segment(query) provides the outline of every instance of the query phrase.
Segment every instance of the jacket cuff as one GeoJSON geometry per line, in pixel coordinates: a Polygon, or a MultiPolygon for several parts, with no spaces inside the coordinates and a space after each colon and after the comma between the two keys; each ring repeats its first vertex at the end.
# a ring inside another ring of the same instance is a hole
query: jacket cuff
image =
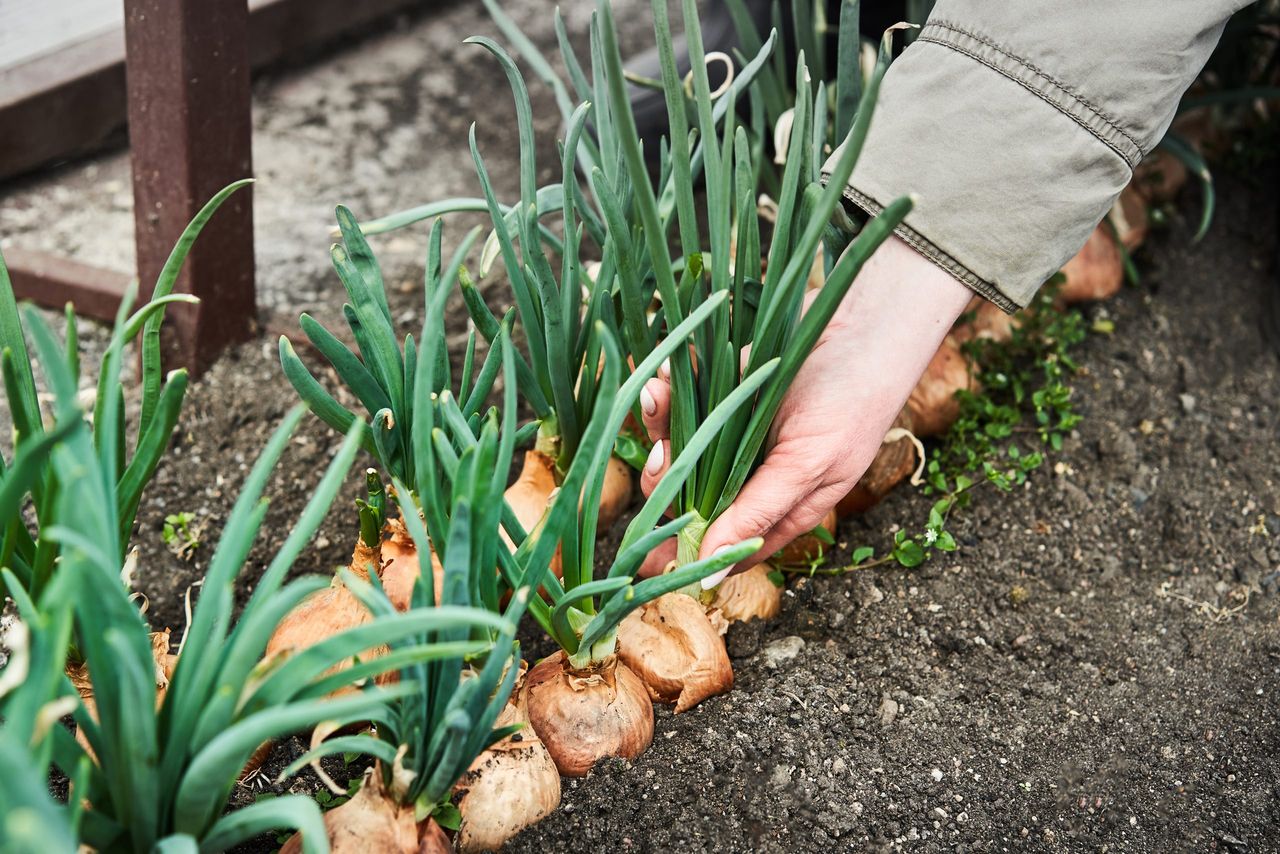
{"type": "Polygon", "coordinates": [[[993,41],[942,22],[930,22],[891,67],[882,84],[869,133],[845,194],[847,201],[873,215],[894,198],[914,192],[919,201],[896,232],[906,242],[982,296],[1009,312],[1028,304],[1040,286],[1078,251],[1126,184],[1143,151],[1127,133],[1067,87],[993,41]]]}

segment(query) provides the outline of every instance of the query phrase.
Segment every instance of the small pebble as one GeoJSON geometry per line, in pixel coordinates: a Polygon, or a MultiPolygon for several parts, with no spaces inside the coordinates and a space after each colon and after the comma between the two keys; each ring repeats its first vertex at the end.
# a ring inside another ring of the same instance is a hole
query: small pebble
{"type": "Polygon", "coordinates": [[[782,638],[771,642],[764,647],[762,651],[763,660],[767,667],[775,669],[785,663],[794,660],[806,644],[803,639],[795,635],[782,638]]]}

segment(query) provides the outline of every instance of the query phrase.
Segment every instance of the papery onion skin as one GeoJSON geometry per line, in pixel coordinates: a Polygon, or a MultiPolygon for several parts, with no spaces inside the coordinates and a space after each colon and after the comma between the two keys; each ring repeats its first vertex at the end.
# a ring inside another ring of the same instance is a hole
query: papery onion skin
{"type": "MultiPolygon", "coordinates": [[[[332,854],[422,854],[426,852],[449,852],[453,850],[446,836],[430,818],[424,821],[421,829],[415,820],[413,806],[402,806],[395,801],[383,786],[380,768],[376,766],[366,771],[361,787],[351,799],[324,814],[324,821],[332,854]]],[[[280,850],[280,854],[301,854],[302,834],[296,832],[280,850]]]]}
{"type": "Polygon", "coordinates": [[[620,625],[618,631],[619,656],[643,683],[654,701],[675,705],[676,714],[688,710],[709,697],[728,692],[733,686],[733,673],[721,633],[712,625],[703,606],[685,593],[673,592],[661,596],[630,613],[620,625]]]}
{"type": "Polygon", "coordinates": [[[456,837],[455,846],[459,852],[477,852],[500,849],[510,838],[553,812],[561,801],[561,786],[559,772],[548,750],[529,723],[522,690],[517,690],[496,720],[495,728],[524,723],[523,729],[486,749],[473,763],[454,789],[462,819],[456,837]]]}
{"type": "MultiPolygon", "coordinates": [[[[780,549],[775,557],[777,562],[784,565],[794,565],[807,564],[811,561],[819,558],[825,553],[827,545],[818,537],[810,533],[800,536],[787,545],[780,549]]],[[[838,519],[834,508],[821,520],[820,527],[826,530],[829,534],[834,535],[838,519]]]]}
{"type": "Polygon", "coordinates": [[[1132,183],[1121,192],[1109,215],[1109,220],[1122,244],[1130,252],[1135,251],[1144,243],[1149,231],[1149,217],[1147,207],[1147,201],[1132,183]]]}
{"type": "MultiPolygon", "coordinates": [[[[417,547],[404,525],[399,519],[390,519],[384,529],[381,546],[381,560],[380,581],[389,600],[398,611],[406,611],[411,607],[413,588],[420,574],[420,568],[417,547]]],[[[441,602],[443,588],[443,567],[432,550],[430,553],[435,604],[441,602]]]]}
{"type": "Polygon", "coordinates": [[[1129,185],[1151,203],[1160,204],[1172,201],[1185,184],[1189,176],[1188,168],[1177,157],[1165,150],[1156,149],[1141,161],[1133,171],[1133,176],[1129,185]]]}
{"type": "Polygon", "coordinates": [[[600,506],[596,532],[602,532],[608,530],[630,506],[633,488],[633,475],[631,467],[618,457],[611,455],[606,468],[600,499],[600,506]]]}
{"type": "MultiPolygon", "coordinates": [[[[170,653],[170,629],[157,632],[151,632],[149,636],[152,656],[155,668],[156,694],[156,708],[160,709],[166,696],[169,683],[177,666],[178,656],[170,653]]],[[[97,721],[95,694],[91,676],[86,661],[73,663],[68,662],[65,668],[66,675],[79,695],[86,712],[93,720],[97,721]]],[[[96,759],[87,739],[82,730],[78,727],[75,736],[90,758],[96,759]]]]}
{"type": "MultiPolygon", "coordinates": [[[[877,504],[897,485],[910,476],[916,465],[916,452],[912,443],[906,437],[895,442],[882,443],[872,463],[852,490],[837,506],[838,515],[844,516],[865,512],[877,504]]],[[[912,430],[912,421],[909,413],[904,410],[894,422],[893,428],[912,430]]]]}
{"type": "Polygon", "coordinates": [[[533,666],[526,676],[524,690],[526,707],[533,728],[546,747],[561,774],[570,777],[584,777],[598,761],[610,756],[634,760],[652,743],[654,724],[652,703],[643,682],[614,655],[588,670],[572,671],[562,650],[533,666]]]}
{"type": "Polygon", "coordinates": [[[961,390],[977,390],[977,384],[967,358],[954,338],[948,335],[931,360],[920,380],[908,399],[906,407],[911,419],[915,435],[922,437],[943,435],[959,417],[960,405],[955,393],[961,390]]]}
{"type": "Polygon", "coordinates": [[[1124,275],[1123,261],[1119,246],[1108,224],[1104,222],[1097,226],[1079,252],[1066,263],[1062,269],[1066,281],[1058,291],[1058,298],[1069,304],[1088,301],[1104,300],[1116,294],[1123,285],[1124,275]]]}
{"type": "MultiPolygon", "coordinates": [[[[530,534],[537,529],[549,507],[552,494],[557,487],[554,462],[550,456],[536,449],[529,449],[525,454],[521,471],[515,482],[508,487],[504,494],[505,499],[526,533],[530,534]]],[[[550,567],[557,578],[562,578],[562,571],[560,550],[558,546],[550,567]]],[[[515,546],[504,529],[499,532],[510,549],[514,550],[515,546]]]]}
{"type": "Polygon", "coordinates": [[[975,339],[984,339],[1000,342],[1010,341],[1014,330],[1021,322],[1018,314],[1008,315],[998,306],[984,298],[975,296],[967,306],[965,312],[968,316],[957,322],[950,335],[960,344],[975,339]]]}
{"type": "Polygon", "coordinates": [[[726,623],[744,622],[754,619],[768,620],[777,616],[781,609],[783,590],[770,578],[771,564],[761,563],[744,571],[728,576],[717,586],[715,596],[710,607],[717,612],[726,623]]]}

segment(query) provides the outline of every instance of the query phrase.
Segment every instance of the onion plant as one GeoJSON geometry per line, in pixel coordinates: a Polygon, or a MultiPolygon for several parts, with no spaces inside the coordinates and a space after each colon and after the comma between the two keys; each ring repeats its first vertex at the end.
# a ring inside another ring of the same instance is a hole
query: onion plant
{"type": "MultiPolygon", "coordinates": [[[[430,562],[420,561],[411,606],[447,609],[478,605],[508,618],[504,626],[442,626],[394,641],[384,661],[400,661],[396,681],[405,693],[389,698],[371,718],[377,725],[374,733],[341,736],[324,741],[285,770],[287,774],[328,754],[360,752],[378,759],[355,797],[326,816],[329,835],[336,840],[360,833],[360,844],[379,850],[416,852],[442,838],[441,827],[456,831],[463,820],[471,825],[510,822],[493,803],[472,805],[464,816],[452,802],[455,786],[483,750],[522,729],[518,723],[500,723],[522,668],[514,631],[533,592],[547,575],[568,503],[561,501],[536,536],[528,537],[515,558],[498,535],[505,509],[503,492],[516,441],[514,351],[504,330],[486,362],[504,370],[505,412],[490,409],[481,419],[470,419],[449,391],[438,392],[440,372],[449,369],[437,359],[436,348],[426,347],[416,353],[410,403],[416,417],[405,444],[412,449],[414,481],[407,483],[393,473],[393,491],[406,526],[419,554],[434,553],[440,564],[439,596],[430,562]],[[405,653],[425,644],[451,653],[427,663],[405,653]],[[458,443],[446,439],[448,428],[458,431],[458,443]],[[502,590],[513,593],[504,607],[502,590]]],[[[380,621],[397,614],[374,572],[367,582],[345,571],[343,581],[380,621]]],[[[423,341],[444,342],[443,314],[450,283],[435,277],[429,294],[423,341]]],[[[553,786],[554,804],[559,801],[559,780],[553,773],[551,779],[512,781],[513,786],[553,786]]]]}
{"type": "MultiPolygon", "coordinates": [[[[344,319],[355,345],[354,350],[306,312],[300,316],[300,327],[316,351],[328,362],[346,388],[366,410],[370,429],[363,444],[390,477],[412,485],[418,481],[411,438],[414,431],[414,392],[419,346],[411,333],[398,341],[379,264],[350,210],[339,205],[336,214],[342,242],[331,247],[331,259],[350,301],[343,306],[344,319]]],[[[280,336],[280,360],[286,376],[300,396],[324,422],[344,434],[360,417],[336,401],[303,362],[286,336],[280,336]]],[[[497,376],[498,360],[490,357],[476,372],[476,338],[474,330],[469,337],[461,386],[472,392],[463,404],[469,418],[481,412],[497,376]]],[[[438,223],[432,231],[425,273],[428,294],[441,285],[448,287],[456,280],[463,261],[477,235],[473,231],[463,241],[447,268],[442,268],[442,232],[438,223]]],[[[448,387],[449,365],[443,342],[421,342],[429,350],[444,387],[448,387]]]]}
{"type": "MultiPolygon", "coordinates": [[[[888,35],[878,64],[828,178],[824,180],[825,101],[814,96],[802,54],[796,70],[796,97],[789,150],[778,199],[778,213],[765,249],[763,225],[755,201],[753,150],[733,108],[717,123],[706,72],[695,3],[684,2],[684,22],[693,71],[691,99],[677,76],[665,3],[652,3],[672,139],[688,139],[690,123],[704,141],[706,198],[700,206],[688,182],[676,181],[676,208],[682,256],[672,256],[658,212],[659,204],[646,182],[644,161],[633,126],[622,128],[624,160],[637,196],[638,226],[653,261],[666,324],[673,327],[694,306],[721,292],[731,297],[694,338],[693,352],[677,351],[672,359],[671,457],[678,463],[707,412],[753,377],[765,364],[777,359],[778,368],[760,386],[752,407],[741,410],[724,425],[674,500],[677,511],[695,514],[678,539],[677,565],[696,559],[705,528],[727,508],[762,458],[766,436],[785,393],[862,266],[911,208],[909,198],[898,199],[865,225],[829,271],[825,284],[805,311],[801,306],[814,256],[837,209],[869,126],[875,95],[888,60],[888,35]],[[698,218],[701,211],[708,222],[705,235],[698,218]]],[[[600,10],[609,93],[616,114],[627,120],[627,94],[610,9],[603,3],[600,10]]],[[[690,145],[674,144],[670,151],[675,174],[690,173],[690,145]]],[[[634,542],[634,535],[623,540],[623,549],[634,542]]],[[[721,98],[736,97],[731,88],[721,98]]]]}
{"type": "MultiPolygon", "coordinates": [[[[112,436],[117,445],[111,450],[116,466],[111,494],[119,522],[117,560],[123,561],[143,490],[152,477],[174,431],[188,381],[187,370],[178,369],[163,377],[160,347],[160,328],[166,306],[176,302],[195,303],[194,296],[171,293],[185,259],[204,226],[227,198],[250,181],[238,181],[218,192],[200,211],[182,233],[153,287],[151,300],[121,326],[122,340],[128,342],[141,335],[141,408],[130,457],[123,401],[123,386],[104,370],[99,377],[93,420],[92,441],[100,454],[106,454],[105,437],[112,436]],[[108,415],[115,420],[109,426],[105,420],[108,415]]],[[[15,454],[30,444],[47,444],[57,439],[45,430],[50,413],[41,410],[22,324],[5,264],[0,256],[0,367],[13,424],[15,454]]],[[[16,579],[32,598],[38,599],[50,579],[59,556],[56,542],[40,535],[62,491],[54,469],[49,467],[29,486],[36,531],[33,535],[17,514],[4,516],[0,564],[11,568],[16,579]]],[[[80,372],[76,319],[69,305],[66,313],[67,335],[62,358],[68,368],[72,388],[79,386],[80,372]]]]}
{"type": "MultiPolygon", "coordinates": [[[[49,457],[58,491],[41,534],[59,548],[58,582],[37,601],[19,587],[10,588],[27,625],[40,625],[49,607],[70,602],[74,613],[74,643],[84,659],[90,691],[74,713],[82,742],[57,726],[50,731],[52,763],[76,782],[75,799],[86,805],[77,829],[80,842],[100,851],[220,850],[275,827],[306,827],[315,830],[308,851],[326,851],[318,809],[310,798],[280,798],[222,815],[244,763],[262,741],[327,720],[362,720],[402,688],[366,689],[328,700],[330,691],[387,669],[376,657],[334,674],[330,669],[378,645],[430,629],[484,625],[501,631],[511,628],[502,618],[476,609],[423,609],[359,627],[295,656],[261,662],[263,649],[277,621],[301,599],[327,582],[308,577],[285,584],[285,575],[317,529],[359,447],[361,426],[354,425],[296,524],[255,586],[254,593],[233,625],[234,584],[266,515],[262,489],[304,411],[299,406],[274,434],[249,475],[215,551],[175,662],[154,641],[122,581],[120,508],[113,499],[120,467],[118,397],[106,397],[91,432],[76,401],[75,359],[34,310],[24,316],[54,403],[55,425],[73,424],[49,457]]],[[[101,371],[108,386],[118,382],[128,304],[126,299],[101,371]]],[[[440,651],[420,644],[410,655],[427,661],[440,651]]],[[[75,696],[64,678],[64,693],[75,696]]]]}

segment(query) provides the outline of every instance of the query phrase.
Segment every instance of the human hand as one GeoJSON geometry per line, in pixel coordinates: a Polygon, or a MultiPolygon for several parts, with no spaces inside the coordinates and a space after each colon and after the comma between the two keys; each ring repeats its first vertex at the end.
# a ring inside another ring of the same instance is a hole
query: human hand
{"type": "MultiPolygon", "coordinates": [[[[732,569],[737,572],[754,565],[813,528],[850,491],[874,459],[884,437],[941,342],[973,294],[969,289],[895,236],[884,243],[866,264],[786,393],[774,421],[764,462],[747,480],[735,501],[708,527],[699,555],[707,558],[718,549],[759,535],[765,539],[761,550],[732,569]]],[[[641,475],[641,489],[647,497],[670,466],[669,417],[671,392],[668,378],[662,371],[641,390],[642,421],[655,446],[641,475]]],[[[641,574],[657,574],[675,556],[673,540],[647,558],[641,574]]],[[[717,585],[731,570],[725,570],[704,580],[705,589],[717,585]]]]}

